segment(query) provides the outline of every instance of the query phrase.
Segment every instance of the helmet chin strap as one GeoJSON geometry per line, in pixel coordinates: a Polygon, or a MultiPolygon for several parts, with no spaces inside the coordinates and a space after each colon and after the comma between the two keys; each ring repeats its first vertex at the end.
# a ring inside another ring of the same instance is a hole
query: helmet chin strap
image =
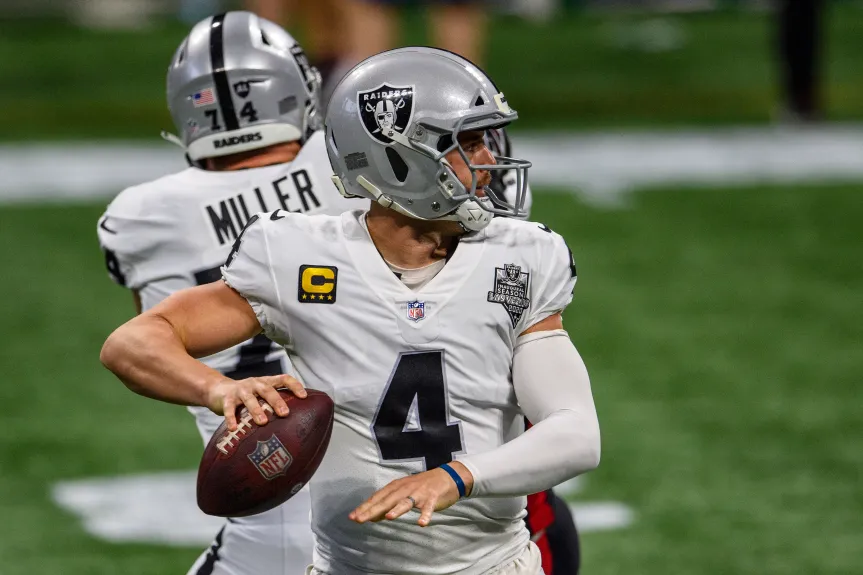
{"type": "MultiPolygon", "coordinates": [[[[438,218],[431,219],[421,218],[407,210],[382,193],[380,189],[363,176],[358,176],[356,182],[371,194],[373,201],[383,206],[415,219],[421,219],[427,221],[441,220],[458,222],[466,232],[476,232],[486,228],[494,215],[482,207],[476,200],[470,199],[463,202],[456,210],[449,214],[438,218]]],[[[337,188],[344,197],[359,197],[347,193],[341,179],[334,175],[332,179],[337,188]]]]}
{"type": "Polygon", "coordinates": [[[485,228],[491,221],[493,214],[481,207],[476,200],[470,199],[465,201],[453,212],[438,219],[456,221],[468,232],[476,232],[485,228]]]}

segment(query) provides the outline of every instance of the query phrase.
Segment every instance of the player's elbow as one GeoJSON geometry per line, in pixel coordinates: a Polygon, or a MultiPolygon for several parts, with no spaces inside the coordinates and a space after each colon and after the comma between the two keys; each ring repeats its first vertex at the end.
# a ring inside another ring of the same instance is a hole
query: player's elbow
{"type": "Polygon", "coordinates": [[[585,440],[583,446],[584,453],[583,458],[584,466],[583,473],[594,470],[599,466],[601,458],[601,440],[598,425],[597,425],[594,432],[590,434],[585,440]]]}
{"type": "Polygon", "coordinates": [[[599,466],[601,457],[601,440],[598,420],[586,421],[580,417],[579,425],[571,427],[573,435],[568,439],[568,443],[571,447],[570,470],[573,477],[593,470],[599,466]]]}
{"type": "Polygon", "coordinates": [[[99,358],[103,366],[112,372],[118,375],[124,362],[125,350],[128,346],[128,338],[125,332],[125,326],[121,326],[111,333],[104,343],[101,349],[99,358]]]}
{"type": "Polygon", "coordinates": [[[134,352],[136,348],[140,351],[141,347],[136,345],[134,331],[128,324],[124,324],[111,333],[102,346],[100,353],[100,360],[104,367],[113,373],[132,391],[138,393],[142,391],[130,376],[134,363],[134,352]]]}

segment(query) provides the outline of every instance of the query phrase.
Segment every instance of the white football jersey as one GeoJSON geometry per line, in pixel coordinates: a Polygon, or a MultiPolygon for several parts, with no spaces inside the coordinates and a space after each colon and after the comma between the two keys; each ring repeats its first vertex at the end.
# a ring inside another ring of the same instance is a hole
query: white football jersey
{"type": "Polygon", "coordinates": [[[336,401],[335,424],[328,452],[312,481],[312,525],[316,535],[315,568],[331,574],[479,574],[516,558],[530,539],[523,521],[525,497],[465,499],[434,515],[430,528],[419,528],[415,510],[395,520],[359,525],[347,519],[350,511],[392,480],[438,466],[462,456],[491,450],[523,433],[524,425],[511,380],[513,347],[520,332],[568,306],[576,279],[573,259],[563,239],[541,224],[496,217],[485,230],[463,237],[444,268],[416,293],[404,286],[381,258],[364,225],[363,211],[308,217],[278,210],[252,219],[222,269],[224,280],[248,299],[268,337],[285,345],[298,377],[307,387],[325,391],[336,401]]]}
{"type": "MultiPolygon", "coordinates": [[[[177,290],[218,280],[222,277],[219,270],[244,226],[254,213],[278,208],[287,212],[334,215],[361,205],[358,201],[343,198],[332,183],[330,165],[325,149],[323,132],[317,132],[303,146],[294,161],[260,168],[216,172],[190,168],[145,184],[126,189],[113,200],[98,223],[98,233],[110,276],[117,282],[139,292],[143,310],[148,310],[177,290]]],[[[200,361],[236,379],[289,372],[284,351],[262,335],[200,361]]],[[[207,441],[223,419],[204,408],[189,408],[195,415],[203,440],[207,441]]],[[[292,246],[301,252],[306,246],[292,246]]]]}

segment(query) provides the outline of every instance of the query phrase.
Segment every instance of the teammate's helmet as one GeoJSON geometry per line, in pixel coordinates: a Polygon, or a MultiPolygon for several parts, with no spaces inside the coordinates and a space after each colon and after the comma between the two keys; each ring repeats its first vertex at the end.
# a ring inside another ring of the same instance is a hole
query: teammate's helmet
{"type": "Polygon", "coordinates": [[[167,74],[167,97],[170,110],[182,144],[192,160],[236,153],[294,140],[304,141],[311,132],[321,127],[318,111],[320,76],[316,69],[310,66],[302,49],[290,35],[279,26],[249,12],[235,11],[207,18],[195,25],[176,51],[167,74]]]}
{"type": "Polygon", "coordinates": [[[493,213],[512,216],[523,216],[529,162],[501,156],[496,158],[497,165],[473,165],[458,141],[458,134],[463,131],[488,129],[505,125],[518,118],[495,85],[482,70],[463,58],[443,50],[421,47],[408,47],[384,52],[365,60],[348,73],[335,88],[327,112],[325,124],[327,150],[335,175],[333,181],[342,194],[351,197],[367,197],[387,207],[418,219],[445,219],[458,221],[468,230],[478,230],[487,225],[493,213]],[[477,197],[477,170],[515,170],[518,183],[515,202],[496,205],[487,197],[477,197]],[[459,181],[444,156],[457,149],[472,173],[472,184],[468,189],[459,181]]]}

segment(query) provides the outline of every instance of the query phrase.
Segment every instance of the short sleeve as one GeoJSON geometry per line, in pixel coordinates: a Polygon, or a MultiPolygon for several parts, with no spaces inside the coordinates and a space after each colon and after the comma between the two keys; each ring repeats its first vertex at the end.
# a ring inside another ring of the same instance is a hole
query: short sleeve
{"type": "Polygon", "coordinates": [[[236,240],[225,263],[221,268],[222,278],[229,286],[243,296],[249,303],[256,315],[265,335],[270,339],[286,346],[289,341],[278,288],[272,269],[265,223],[267,218],[260,215],[252,216],[236,240]]]}
{"type": "Polygon", "coordinates": [[[169,240],[172,222],[149,213],[145,206],[127,190],[114,201],[98,221],[97,232],[100,245],[104,255],[105,263],[110,278],[117,283],[137,291],[158,276],[155,253],[169,240]]]}
{"type": "Polygon", "coordinates": [[[544,247],[543,263],[540,267],[540,274],[532,281],[531,292],[531,301],[528,314],[523,324],[525,330],[546,318],[565,309],[571,301],[577,277],[574,258],[564,239],[558,234],[548,230],[547,243],[544,247]]]}

